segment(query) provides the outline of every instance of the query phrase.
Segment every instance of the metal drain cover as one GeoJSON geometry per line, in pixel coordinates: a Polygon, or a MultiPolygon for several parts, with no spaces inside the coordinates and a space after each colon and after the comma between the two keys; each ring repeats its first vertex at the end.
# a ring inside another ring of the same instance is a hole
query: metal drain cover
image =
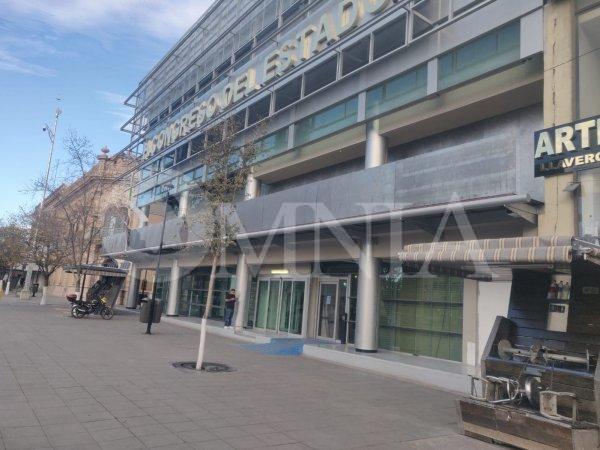
{"type": "MultiPolygon", "coordinates": [[[[230,372],[234,371],[234,369],[224,364],[218,363],[208,362],[204,362],[202,366],[202,371],[207,372],[213,373],[224,372],[230,372]]],[[[192,361],[193,362],[180,362],[172,363],[173,367],[178,368],[192,370],[196,370],[196,362],[192,361]]]]}

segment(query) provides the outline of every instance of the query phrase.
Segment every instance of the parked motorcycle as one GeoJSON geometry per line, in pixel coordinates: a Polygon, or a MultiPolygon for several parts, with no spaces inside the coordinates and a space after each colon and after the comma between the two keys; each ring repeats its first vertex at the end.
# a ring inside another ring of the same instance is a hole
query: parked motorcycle
{"type": "Polygon", "coordinates": [[[107,305],[107,301],[105,297],[102,297],[98,299],[94,299],[89,302],[85,302],[81,300],[78,300],[76,294],[71,294],[66,297],[71,304],[71,317],[79,319],[84,317],[84,316],[93,314],[95,315],[99,314],[105,320],[110,320],[114,315],[113,309],[107,305]]]}

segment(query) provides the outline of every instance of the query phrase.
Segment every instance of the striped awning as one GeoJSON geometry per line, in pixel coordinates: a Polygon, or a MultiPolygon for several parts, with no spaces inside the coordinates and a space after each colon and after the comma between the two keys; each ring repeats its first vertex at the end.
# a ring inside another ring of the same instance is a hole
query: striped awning
{"type": "Polygon", "coordinates": [[[479,264],[484,263],[491,264],[516,263],[520,264],[529,263],[533,264],[570,263],[573,259],[573,236],[548,236],[546,237],[530,237],[490,239],[463,241],[454,241],[408,245],[398,254],[400,261],[408,263],[424,263],[431,262],[436,263],[479,264]]]}

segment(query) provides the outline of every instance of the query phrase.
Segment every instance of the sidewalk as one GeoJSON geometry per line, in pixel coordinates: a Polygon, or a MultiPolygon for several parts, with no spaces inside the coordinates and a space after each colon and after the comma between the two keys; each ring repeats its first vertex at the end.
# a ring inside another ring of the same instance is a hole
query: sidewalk
{"type": "Polygon", "coordinates": [[[0,302],[0,449],[48,448],[93,449],[163,448],[176,449],[213,449],[274,448],[279,450],[368,448],[373,449],[484,449],[493,447],[458,434],[455,395],[406,382],[290,354],[281,356],[258,351],[251,346],[217,336],[208,336],[207,360],[230,365],[236,371],[222,374],[199,373],[172,368],[171,362],[193,360],[197,350],[197,332],[164,322],[154,327],[152,336],[143,335],[145,327],[131,314],[116,315],[110,322],[95,316],[78,320],[68,317],[67,303],[53,298],[45,308],[34,302],[5,297],[0,302]]]}

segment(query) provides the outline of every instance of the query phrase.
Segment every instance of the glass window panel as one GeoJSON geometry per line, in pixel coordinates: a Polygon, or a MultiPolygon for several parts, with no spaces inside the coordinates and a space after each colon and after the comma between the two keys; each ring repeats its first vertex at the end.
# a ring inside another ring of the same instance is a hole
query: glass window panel
{"type": "Polygon", "coordinates": [[[269,116],[270,102],[271,97],[270,95],[266,97],[249,106],[248,111],[248,125],[251,125],[269,116]]]}
{"type": "Polygon", "coordinates": [[[188,151],[188,146],[187,142],[176,149],[175,160],[176,164],[187,159],[188,151]]]}
{"type": "Polygon", "coordinates": [[[288,147],[288,135],[289,131],[287,127],[262,139],[261,141],[257,142],[257,151],[256,160],[261,161],[286,151],[288,147]]]}
{"type": "Polygon", "coordinates": [[[300,145],[330,134],[355,123],[357,119],[358,98],[356,97],[322,111],[306,118],[300,121],[296,124],[295,139],[295,144],[300,145]]]}
{"type": "Polygon", "coordinates": [[[449,6],[449,0],[424,0],[414,6],[413,37],[417,37],[431,30],[434,26],[447,20],[450,7],[449,6]]]}
{"type": "Polygon", "coordinates": [[[394,328],[389,327],[380,327],[378,335],[378,344],[380,348],[390,350],[394,350],[394,328]]]}
{"type": "Polygon", "coordinates": [[[343,51],[342,56],[343,65],[342,70],[342,75],[345,75],[365,65],[369,62],[370,40],[367,38],[359,40],[359,42],[348,48],[343,51]]]}
{"type": "Polygon", "coordinates": [[[427,69],[425,65],[401,75],[385,83],[367,91],[366,106],[366,113],[367,117],[371,117],[383,113],[424,97],[427,95],[427,69]]]}
{"type": "Polygon", "coordinates": [[[323,63],[305,74],[305,95],[308,95],[325,86],[335,81],[337,74],[337,57],[334,57],[323,63]]]}
{"type": "Polygon", "coordinates": [[[380,285],[380,332],[388,338],[380,338],[380,347],[420,355],[460,361],[462,357],[462,279],[439,276],[431,278],[404,277],[398,278],[384,277],[380,285]],[[395,331],[393,343],[388,342],[392,337],[390,329],[395,331]]]}
{"type": "Polygon", "coordinates": [[[277,111],[286,107],[295,102],[299,100],[301,96],[301,87],[302,81],[300,76],[275,91],[275,110],[277,111]]]}
{"type": "Polygon", "coordinates": [[[175,156],[174,152],[170,152],[161,159],[161,170],[165,170],[173,166],[175,158],[175,156]]]}
{"type": "Polygon", "coordinates": [[[373,58],[376,59],[404,45],[406,41],[406,17],[403,16],[397,20],[386,25],[382,28],[374,33],[374,45],[373,58]]]}
{"type": "Polygon", "coordinates": [[[519,60],[520,56],[520,22],[515,22],[465,45],[439,58],[438,77],[438,88],[444,89],[494,70],[519,60]]]}

